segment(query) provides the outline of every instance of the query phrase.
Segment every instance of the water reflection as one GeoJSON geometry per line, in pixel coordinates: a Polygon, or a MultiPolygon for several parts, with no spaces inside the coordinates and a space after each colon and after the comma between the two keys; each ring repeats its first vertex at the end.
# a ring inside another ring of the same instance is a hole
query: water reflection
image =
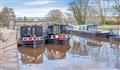
{"type": "MultiPolygon", "coordinates": [[[[71,39],[69,40],[69,44],[60,45],[56,45],[50,44],[43,46],[45,47],[36,48],[36,49],[25,47],[19,47],[19,51],[20,51],[23,64],[33,64],[37,63],[38,65],[39,66],[35,65],[39,68],[41,64],[41,68],[42,66],[43,70],[47,70],[44,68],[48,68],[49,70],[49,66],[51,68],[51,65],[54,68],[54,67],[58,67],[62,64],[64,66],[66,65],[70,67],[76,68],[74,67],[79,68],[74,70],[85,69],[85,70],[90,68],[88,67],[95,69],[93,68],[98,69],[95,67],[99,66],[98,68],[104,69],[105,66],[108,69],[120,69],[120,45],[116,44],[112,44],[110,40],[110,42],[106,42],[102,41],[95,39],[97,40],[86,38],[74,36],[71,36],[71,39]],[[81,57],[84,57],[84,59],[81,59],[81,57]],[[59,64],[60,60],[61,62],[61,64],[59,64]],[[102,65],[104,66],[103,68],[101,67],[102,65]],[[77,66],[72,66],[75,65],[77,66]],[[70,66],[69,65],[70,63],[70,66]]],[[[57,70],[55,69],[51,69],[52,70],[57,70]]],[[[65,70],[67,69],[62,69],[65,70]]],[[[39,70],[38,68],[37,70],[39,70]]],[[[58,70],[60,70],[59,68],[58,70]]]]}
{"type": "Polygon", "coordinates": [[[67,52],[70,48],[70,46],[68,45],[48,45],[44,46],[46,47],[46,52],[45,53],[46,57],[50,60],[61,59],[65,58],[67,52]]]}
{"type": "Polygon", "coordinates": [[[70,42],[71,44],[72,42],[71,46],[71,50],[69,51],[73,54],[78,54],[82,56],[84,55],[88,56],[88,51],[89,53],[90,48],[94,48],[99,47],[101,46],[101,42],[96,41],[89,39],[80,37],[72,36],[70,42]]]}
{"type": "Polygon", "coordinates": [[[113,44],[110,42],[105,42],[89,39],[80,37],[72,36],[71,39],[72,45],[71,43],[71,48],[70,52],[74,55],[75,54],[79,54],[81,56],[85,55],[89,56],[93,59],[99,62],[102,62],[106,64],[106,66],[108,66],[112,68],[116,68],[120,69],[120,49],[119,45],[113,44]]]}
{"type": "Polygon", "coordinates": [[[22,63],[26,64],[30,64],[33,63],[34,65],[34,63],[38,64],[39,63],[43,63],[43,54],[45,50],[45,48],[44,47],[36,48],[23,47],[19,47],[19,52],[21,53],[22,63]]]}
{"type": "Polygon", "coordinates": [[[60,45],[56,45],[52,44],[46,45],[43,47],[36,48],[24,47],[26,46],[19,47],[19,51],[21,55],[21,57],[22,63],[27,64],[38,64],[43,63],[43,54],[45,54],[45,55],[48,59],[49,60],[61,59],[65,58],[67,52],[70,48],[69,44],[67,43],[68,44],[60,45]]]}

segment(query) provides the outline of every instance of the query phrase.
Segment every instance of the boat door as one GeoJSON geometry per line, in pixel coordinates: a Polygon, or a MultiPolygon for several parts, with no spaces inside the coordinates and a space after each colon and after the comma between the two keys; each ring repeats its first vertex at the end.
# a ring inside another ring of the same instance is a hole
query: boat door
{"type": "Polygon", "coordinates": [[[60,26],[53,26],[53,33],[55,34],[59,34],[60,32],[60,26]]]}

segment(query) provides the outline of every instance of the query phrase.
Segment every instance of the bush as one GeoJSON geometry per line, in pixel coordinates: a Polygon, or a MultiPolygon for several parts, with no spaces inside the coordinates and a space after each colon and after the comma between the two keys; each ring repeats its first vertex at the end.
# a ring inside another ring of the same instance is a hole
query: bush
{"type": "Polygon", "coordinates": [[[101,24],[108,25],[112,25],[117,24],[113,21],[111,20],[108,20],[101,22],[101,24]]]}

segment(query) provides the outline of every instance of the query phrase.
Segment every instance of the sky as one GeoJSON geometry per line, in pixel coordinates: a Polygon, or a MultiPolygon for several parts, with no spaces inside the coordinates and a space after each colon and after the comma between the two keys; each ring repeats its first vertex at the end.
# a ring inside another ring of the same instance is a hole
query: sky
{"type": "Polygon", "coordinates": [[[9,7],[14,9],[12,10],[14,10],[17,17],[25,17],[23,16],[32,17],[45,17],[48,13],[50,10],[57,9],[61,10],[63,12],[68,12],[69,5],[69,1],[70,2],[73,0],[0,0],[0,5],[1,9],[3,7],[9,7]]]}

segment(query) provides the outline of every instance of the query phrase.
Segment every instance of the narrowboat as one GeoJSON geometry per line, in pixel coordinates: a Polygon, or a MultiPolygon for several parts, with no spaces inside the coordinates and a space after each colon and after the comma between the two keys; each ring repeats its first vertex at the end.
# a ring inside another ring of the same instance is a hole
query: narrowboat
{"type": "Polygon", "coordinates": [[[55,44],[62,44],[66,43],[69,39],[69,33],[67,29],[69,27],[66,25],[49,25],[47,28],[47,33],[45,39],[46,37],[46,39],[45,43],[48,44],[52,43],[55,44]]]}
{"type": "Polygon", "coordinates": [[[17,40],[17,45],[20,46],[21,45],[30,46],[34,48],[38,46],[43,46],[45,42],[43,33],[43,29],[42,26],[34,25],[27,25],[25,26],[21,26],[17,34],[18,34],[17,37],[18,37],[17,40]]]}
{"type": "Polygon", "coordinates": [[[87,35],[96,36],[103,37],[107,37],[108,39],[110,32],[107,30],[103,30],[101,25],[93,24],[87,24],[89,25],[84,25],[80,26],[80,34],[87,35]]]}

